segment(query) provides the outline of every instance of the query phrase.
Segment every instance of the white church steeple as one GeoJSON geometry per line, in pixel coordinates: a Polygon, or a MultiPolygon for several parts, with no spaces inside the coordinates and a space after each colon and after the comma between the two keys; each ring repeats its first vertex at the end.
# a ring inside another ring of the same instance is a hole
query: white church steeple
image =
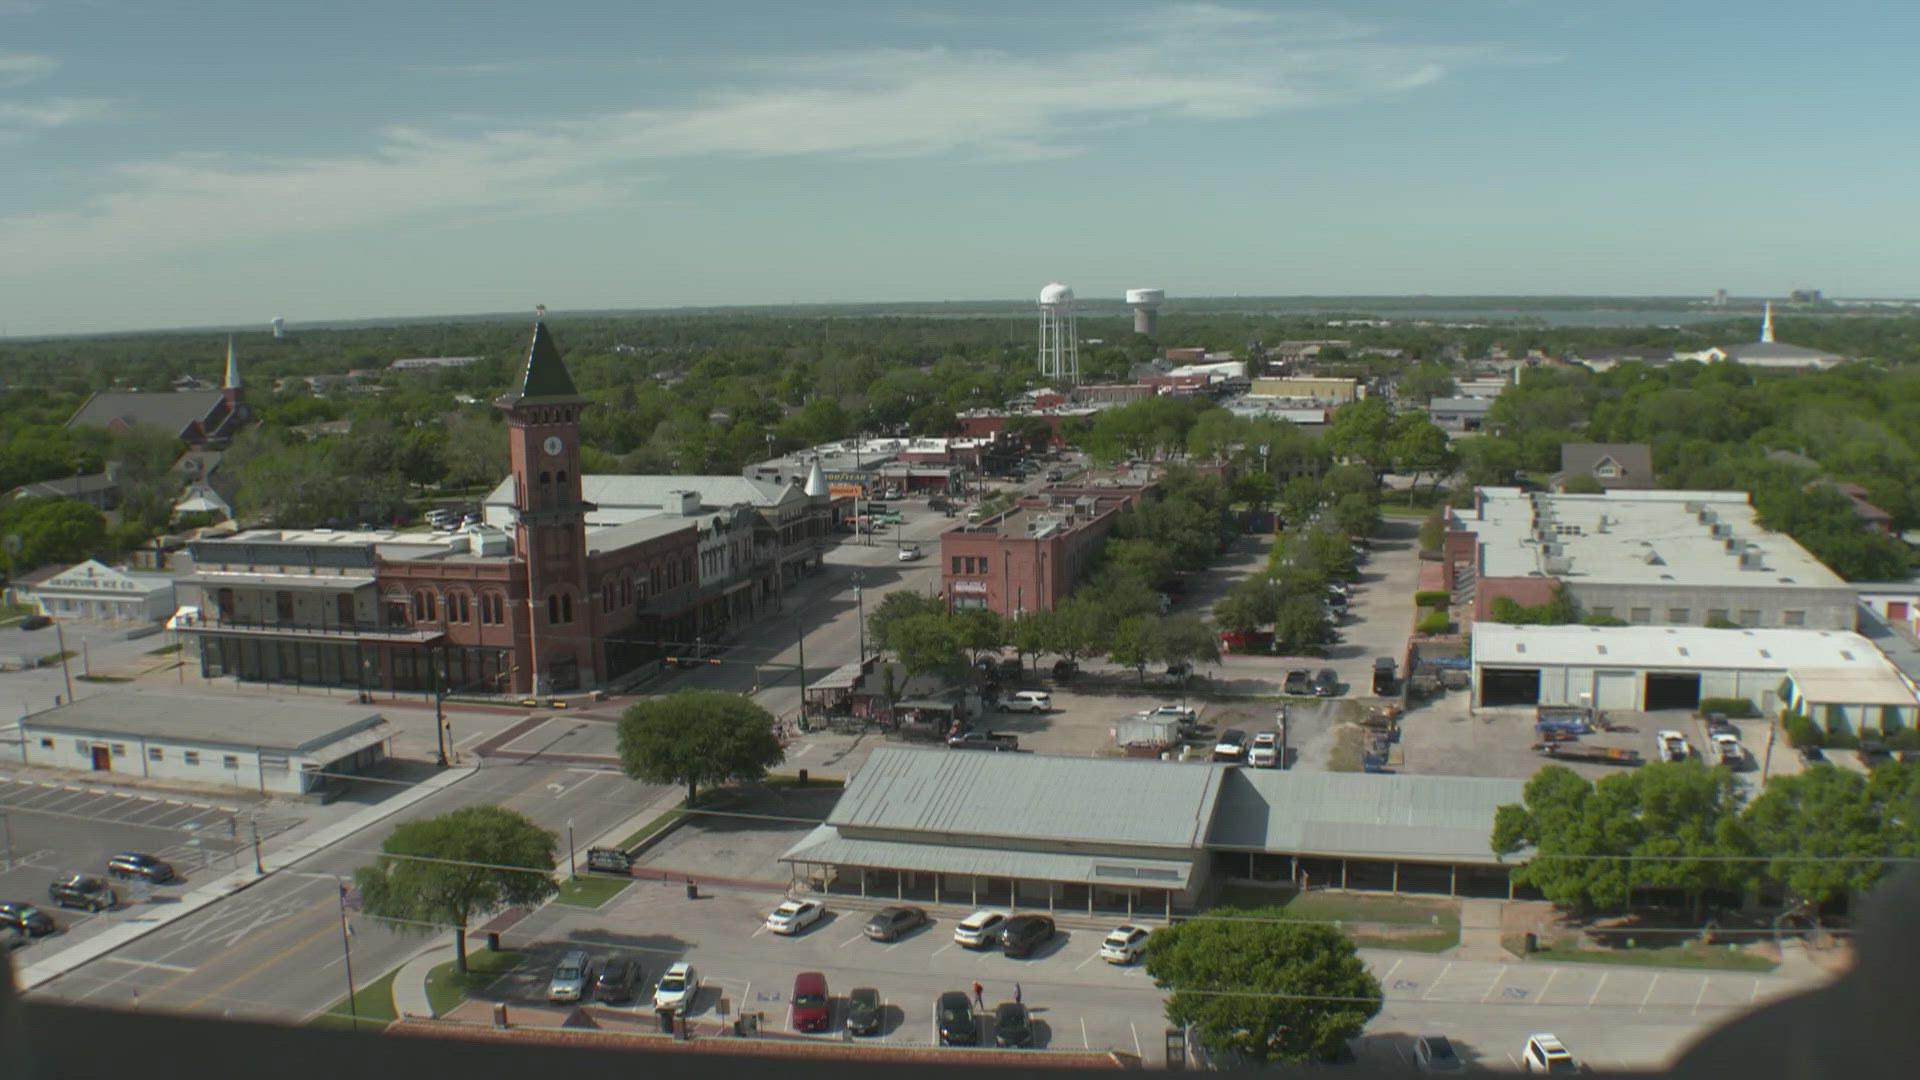
{"type": "Polygon", "coordinates": [[[1771,343],[1775,342],[1770,300],[1765,305],[1761,334],[1759,339],[1761,343],[1771,343]]]}
{"type": "Polygon", "coordinates": [[[239,390],[242,385],[239,365],[233,337],[230,334],[228,343],[224,389],[229,390],[239,390]]]}

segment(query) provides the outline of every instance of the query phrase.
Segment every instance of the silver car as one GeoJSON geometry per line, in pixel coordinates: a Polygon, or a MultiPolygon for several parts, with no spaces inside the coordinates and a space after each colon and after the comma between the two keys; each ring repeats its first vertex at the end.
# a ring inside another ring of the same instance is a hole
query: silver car
{"type": "Polygon", "coordinates": [[[547,996],[550,1002],[576,1002],[583,999],[589,978],[590,957],[584,950],[570,950],[562,956],[551,980],[547,996]]]}

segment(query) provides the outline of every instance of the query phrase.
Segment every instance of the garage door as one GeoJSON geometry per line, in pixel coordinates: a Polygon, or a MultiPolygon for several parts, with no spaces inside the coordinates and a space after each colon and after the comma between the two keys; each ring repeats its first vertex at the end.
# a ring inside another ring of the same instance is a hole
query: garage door
{"type": "Polygon", "coordinates": [[[1673,709],[1697,710],[1700,699],[1700,675],[1696,673],[1665,673],[1651,672],[1646,675],[1645,711],[1673,709]]]}
{"type": "Polygon", "coordinates": [[[1638,680],[1634,672],[1601,671],[1596,673],[1595,688],[1595,707],[1604,710],[1631,711],[1637,709],[1637,698],[1638,680]]]}
{"type": "Polygon", "coordinates": [[[1512,669],[1487,667],[1481,669],[1480,699],[1482,706],[1490,707],[1535,705],[1539,702],[1540,669],[1512,669]]]}

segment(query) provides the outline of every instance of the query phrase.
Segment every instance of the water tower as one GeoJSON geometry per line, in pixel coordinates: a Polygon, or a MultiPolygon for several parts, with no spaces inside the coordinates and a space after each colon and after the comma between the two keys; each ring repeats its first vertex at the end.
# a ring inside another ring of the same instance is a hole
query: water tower
{"type": "Polygon", "coordinates": [[[1157,330],[1157,319],[1159,306],[1166,296],[1163,289],[1128,289],[1125,294],[1126,303],[1134,312],[1134,331],[1139,334],[1153,337],[1157,330]]]}
{"type": "Polygon", "coordinates": [[[272,331],[272,336],[276,339],[283,339],[285,336],[284,318],[276,316],[271,319],[270,323],[272,331]]]}
{"type": "Polygon", "coordinates": [[[1042,378],[1059,382],[1070,388],[1078,384],[1079,374],[1076,330],[1072,289],[1060,283],[1051,283],[1043,288],[1039,297],[1040,318],[1039,371],[1042,378]]]}

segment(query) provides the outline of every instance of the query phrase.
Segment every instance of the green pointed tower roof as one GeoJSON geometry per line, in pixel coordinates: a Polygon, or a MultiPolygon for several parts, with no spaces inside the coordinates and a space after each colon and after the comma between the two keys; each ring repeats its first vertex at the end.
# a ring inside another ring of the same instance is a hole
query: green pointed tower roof
{"type": "Polygon", "coordinates": [[[559,354],[552,335],[542,320],[535,324],[525,368],[516,388],[498,400],[498,404],[507,407],[524,404],[578,403],[586,400],[578,392],[559,354]]]}

